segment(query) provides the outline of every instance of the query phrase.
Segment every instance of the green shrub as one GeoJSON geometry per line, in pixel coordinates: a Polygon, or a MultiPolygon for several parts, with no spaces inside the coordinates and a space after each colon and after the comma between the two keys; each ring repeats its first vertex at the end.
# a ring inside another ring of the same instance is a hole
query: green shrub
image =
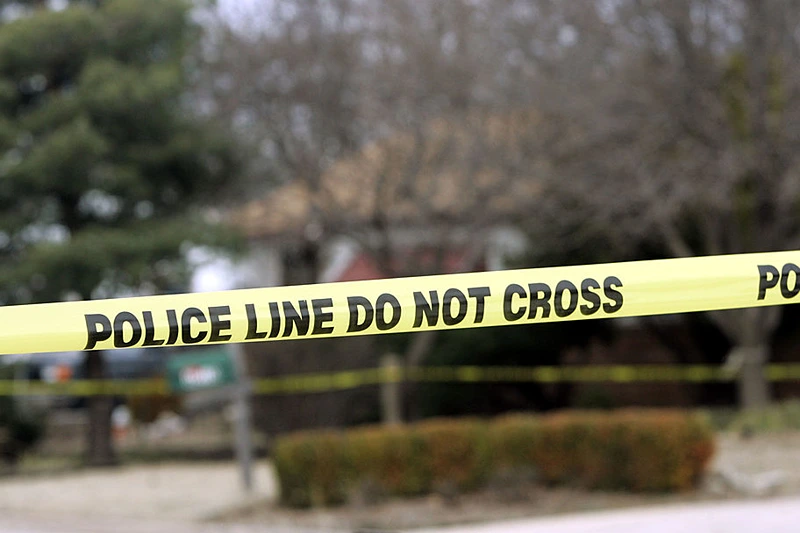
{"type": "Polygon", "coordinates": [[[489,422],[472,419],[436,419],[409,426],[363,428],[346,432],[313,432],[291,435],[277,440],[274,457],[283,503],[292,506],[330,505],[343,502],[360,487],[369,486],[383,494],[402,496],[421,495],[447,487],[463,492],[482,487],[493,475],[511,471],[535,472],[538,479],[547,485],[567,485],[606,490],[651,491],[679,491],[693,488],[700,479],[714,451],[713,434],[706,418],[680,411],[658,410],[563,412],[544,416],[508,415],[489,422]]]}
{"type": "MultiPolygon", "coordinates": [[[[689,489],[697,483],[713,454],[713,435],[707,423],[699,417],[676,411],[625,410],[613,412],[564,412],[544,417],[539,421],[538,434],[527,453],[536,467],[543,482],[552,485],[565,484],[594,489],[644,491],[676,491],[689,489]]],[[[498,439],[494,445],[500,449],[520,448],[518,440],[507,444],[498,439]]]]}
{"type": "Polygon", "coordinates": [[[636,491],[678,491],[690,489],[696,485],[713,455],[714,449],[713,435],[709,425],[698,416],[691,416],[675,411],[628,411],[620,414],[620,423],[624,424],[625,430],[623,445],[626,464],[624,480],[625,488],[636,491]]]}
{"type": "Polygon", "coordinates": [[[342,433],[333,431],[316,431],[296,434],[282,439],[277,443],[274,455],[276,472],[278,476],[282,502],[287,505],[294,507],[325,506],[340,504],[346,500],[351,471],[342,433]]]}
{"type": "MultiPolygon", "coordinates": [[[[590,419],[585,414],[578,412],[565,412],[544,417],[541,428],[542,435],[537,449],[534,453],[544,482],[551,484],[561,484],[576,485],[586,478],[585,468],[589,461],[587,454],[594,452],[592,448],[594,442],[590,440],[591,432],[597,430],[597,425],[603,422],[603,414],[597,413],[590,419]]],[[[602,461],[597,461],[598,465],[602,465],[602,461]]]]}
{"type": "Polygon", "coordinates": [[[469,491],[481,486],[486,480],[491,469],[491,459],[487,423],[472,419],[435,419],[421,423],[413,430],[422,440],[424,453],[423,460],[427,467],[433,489],[452,483],[459,491],[469,491]]]}
{"type": "Polygon", "coordinates": [[[541,422],[539,418],[524,414],[515,414],[499,417],[492,422],[489,436],[494,466],[501,469],[513,469],[537,464],[538,460],[537,453],[540,449],[538,442],[542,434],[540,430],[541,422]]]}
{"type": "Polygon", "coordinates": [[[374,483],[388,494],[402,496],[412,496],[424,494],[430,491],[431,483],[431,474],[425,462],[425,443],[419,434],[404,427],[369,427],[348,432],[347,443],[352,474],[352,479],[359,479],[374,483]]]}

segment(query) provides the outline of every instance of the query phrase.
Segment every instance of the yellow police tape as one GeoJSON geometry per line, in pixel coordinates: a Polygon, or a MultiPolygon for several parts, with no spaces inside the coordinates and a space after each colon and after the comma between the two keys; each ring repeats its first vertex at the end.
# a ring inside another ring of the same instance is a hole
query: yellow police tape
{"type": "Polygon", "coordinates": [[[800,300],[800,251],[778,252],[447,275],[203,293],[0,307],[0,354],[265,341],[317,337],[333,337],[572,320],[653,315],[786,304],[800,300]]]}
{"type": "Polygon", "coordinates": [[[56,383],[50,383],[38,381],[16,380],[0,380],[0,396],[18,395],[23,396],[64,396],[81,397],[102,395],[123,396],[164,395],[168,393],[167,381],[161,379],[143,379],[139,380],[78,380],[56,383]]]}
{"type": "MultiPolygon", "coordinates": [[[[692,383],[731,382],[737,375],[720,366],[710,365],[582,365],[568,366],[511,367],[449,366],[403,368],[397,367],[365,369],[325,373],[290,375],[251,380],[248,385],[254,395],[300,394],[338,391],[373,385],[406,381],[436,383],[585,383],[596,382],[619,383],[652,382],[688,382],[692,383]]],[[[0,395],[72,396],[79,397],[100,395],[133,396],[170,394],[167,382],[161,379],[124,381],[101,380],[95,381],[82,380],[60,383],[50,383],[6,380],[0,381],[0,395]]],[[[765,378],[774,382],[800,380],[800,363],[769,364],[765,370],[765,378]]]]}

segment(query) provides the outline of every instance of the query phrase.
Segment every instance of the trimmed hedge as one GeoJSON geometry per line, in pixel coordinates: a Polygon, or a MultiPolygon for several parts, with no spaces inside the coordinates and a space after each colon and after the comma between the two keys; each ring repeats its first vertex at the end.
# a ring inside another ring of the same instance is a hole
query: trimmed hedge
{"type": "Polygon", "coordinates": [[[591,489],[641,491],[683,491],[696,486],[714,452],[713,432],[706,420],[696,415],[674,410],[622,410],[613,412],[563,412],[545,416],[509,415],[488,422],[476,419],[435,419],[413,425],[394,427],[369,427],[346,431],[303,432],[280,438],[276,444],[274,457],[283,504],[297,507],[334,505],[346,502],[357,489],[366,484],[388,495],[411,496],[426,494],[446,486],[467,492],[481,487],[497,472],[535,469],[541,482],[548,485],[569,485],[591,489]]]}
{"type": "Polygon", "coordinates": [[[507,467],[535,466],[542,482],[549,485],[567,484],[592,489],[643,491],[680,491],[695,487],[714,453],[713,433],[709,424],[698,416],[676,411],[623,410],[615,412],[566,412],[538,418],[518,416],[500,418],[492,424],[494,464],[507,467]]]}
{"type": "Polygon", "coordinates": [[[403,427],[391,428],[370,427],[356,430],[347,434],[345,443],[348,448],[350,475],[351,480],[371,482],[388,494],[406,496],[422,495],[430,490],[431,475],[425,463],[426,444],[422,436],[403,427]]]}

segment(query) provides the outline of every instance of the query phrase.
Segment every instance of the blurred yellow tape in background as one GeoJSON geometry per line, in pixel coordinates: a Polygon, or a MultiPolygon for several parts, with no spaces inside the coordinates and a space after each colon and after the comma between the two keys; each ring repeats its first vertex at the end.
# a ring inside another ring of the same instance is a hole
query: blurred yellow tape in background
{"type": "MultiPolygon", "coordinates": [[[[540,383],[591,382],[628,383],[641,382],[732,382],[736,375],[716,365],[622,365],[574,366],[563,366],[513,367],[447,366],[400,368],[377,368],[325,373],[304,374],[255,379],[250,381],[251,392],[256,395],[298,394],[329,392],[385,383],[396,383],[404,381],[438,383],[540,383]]],[[[75,396],[111,395],[119,396],[158,395],[168,394],[168,386],[164,379],[120,381],[105,380],[99,381],[82,380],[55,384],[21,380],[17,381],[7,380],[0,381],[0,395],[52,395],[75,396]]],[[[800,380],[800,363],[769,364],[764,372],[767,379],[774,382],[800,380]]]]}

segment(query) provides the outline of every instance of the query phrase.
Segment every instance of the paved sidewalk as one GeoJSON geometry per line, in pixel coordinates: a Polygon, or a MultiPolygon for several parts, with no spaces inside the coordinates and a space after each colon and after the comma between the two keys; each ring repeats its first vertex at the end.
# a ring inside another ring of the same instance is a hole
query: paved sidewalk
{"type": "Polygon", "coordinates": [[[800,497],[778,499],[701,504],[673,505],[658,507],[587,513],[555,517],[498,522],[487,524],[415,530],[412,533],[637,533],[641,532],[654,533],[797,533],[800,529],[800,497]]]}

